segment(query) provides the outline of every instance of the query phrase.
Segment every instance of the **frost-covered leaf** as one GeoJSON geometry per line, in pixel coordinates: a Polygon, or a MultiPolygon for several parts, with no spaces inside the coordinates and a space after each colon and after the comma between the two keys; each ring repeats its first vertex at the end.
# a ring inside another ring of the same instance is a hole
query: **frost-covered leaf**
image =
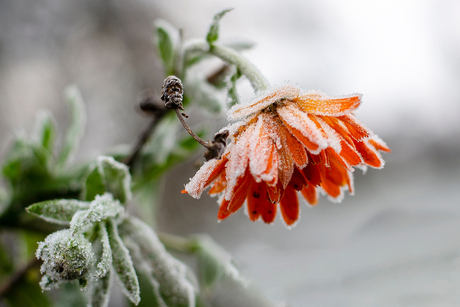
{"type": "Polygon", "coordinates": [[[101,195],[108,191],[117,199],[122,203],[131,200],[132,196],[131,187],[131,176],[126,165],[116,161],[114,158],[106,156],[100,156],[97,160],[96,164],[86,179],[85,188],[85,200],[93,200],[97,195],[101,195]]]}
{"type": "Polygon", "coordinates": [[[158,296],[158,302],[163,302],[158,306],[175,306],[180,307],[187,306],[194,306],[195,302],[195,292],[194,287],[187,277],[187,270],[184,264],[180,262],[168,254],[156,235],[150,227],[141,221],[135,218],[128,218],[120,226],[120,231],[129,247],[136,265],[140,271],[148,275],[153,290],[158,296]]]}
{"type": "Polygon", "coordinates": [[[94,279],[98,280],[106,275],[109,271],[112,265],[112,252],[111,247],[109,241],[108,233],[106,228],[105,223],[101,223],[99,230],[99,236],[101,244],[102,251],[100,259],[96,267],[96,270],[94,274],[94,279]]]}
{"type": "Polygon", "coordinates": [[[238,93],[237,92],[236,86],[237,80],[241,77],[241,73],[238,68],[234,67],[234,72],[231,76],[229,81],[228,92],[228,106],[229,108],[239,103],[238,93]]]}
{"type": "Polygon", "coordinates": [[[86,122],[86,118],[85,107],[83,99],[77,87],[73,85],[66,88],[65,93],[66,98],[72,109],[72,118],[71,123],[69,127],[65,136],[64,143],[57,161],[57,165],[62,166],[72,157],[75,152],[80,141],[84,133],[86,122]]]}
{"type": "Polygon", "coordinates": [[[107,191],[111,193],[114,197],[116,199],[120,200],[121,203],[131,200],[132,196],[131,189],[131,176],[128,169],[126,165],[116,161],[111,157],[98,157],[98,164],[100,165],[104,175],[106,186],[107,191]]]}
{"type": "Polygon", "coordinates": [[[247,282],[240,274],[240,273],[233,263],[230,255],[221,247],[217,244],[208,236],[200,236],[197,237],[195,246],[198,257],[198,265],[200,281],[203,287],[207,288],[213,285],[213,284],[224,276],[227,276],[242,284],[247,284],[247,282]]]}
{"type": "Polygon", "coordinates": [[[166,75],[174,74],[174,63],[176,55],[176,48],[178,37],[178,31],[171,25],[167,22],[163,20],[157,20],[154,24],[154,41],[158,51],[160,57],[163,63],[165,69],[166,75]]]}
{"type": "Polygon", "coordinates": [[[85,197],[84,197],[87,201],[91,201],[94,200],[97,195],[102,195],[106,192],[106,188],[105,179],[101,169],[98,164],[96,164],[91,171],[88,176],[85,183],[85,192],[84,190],[85,197]]]}
{"type": "Polygon", "coordinates": [[[90,203],[89,209],[77,212],[73,217],[70,223],[70,229],[75,233],[84,231],[93,225],[94,223],[103,221],[109,218],[114,218],[124,213],[124,208],[118,200],[114,200],[111,194],[105,194],[101,196],[96,196],[95,200],[90,203]]]}
{"type": "Polygon", "coordinates": [[[60,224],[68,224],[76,212],[81,210],[85,210],[89,208],[89,203],[73,199],[62,199],[58,200],[52,200],[36,203],[26,208],[27,211],[49,222],[60,224]]]}
{"type": "Polygon", "coordinates": [[[219,24],[222,17],[233,9],[226,9],[214,15],[214,18],[212,22],[209,30],[207,34],[206,39],[210,45],[211,44],[218,40],[219,30],[219,24]]]}
{"type": "Polygon", "coordinates": [[[205,80],[201,80],[198,78],[194,78],[185,84],[185,90],[187,98],[195,105],[199,105],[211,113],[220,113],[222,110],[222,105],[221,103],[222,97],[218,91],[214,87],[209,85],[205,80]]]}
{"type": "Polygon", "coordinates": [[[137,305],[140,300],[140,290],[138,281],[136,273],[128,250],[119,236],[117,226],[112,221],[108,221],[107,226],[110,240],[110,244],[112,249],[113,261],[113,266],[117,275],[123,290],[125,294],[133,303],[137,305]]]}
{"type": "Polygon", "coordinates": [[[112,284],[111,280],[112,272],[109,270],[104,276],[91,284],[90,297],[90,303],[88,307],[107,307],[109,303],[110,293],[111,288],[112,284]]]}
{"type": "Polygon", "coordinates": [[[53,152],[54,145],[56,134],[56,129],[55,120],[49,112],[44,111],[39,114],[37,120],[37,125],[38,141],[40,145],[48,151],[51,155],[53,152]]]}

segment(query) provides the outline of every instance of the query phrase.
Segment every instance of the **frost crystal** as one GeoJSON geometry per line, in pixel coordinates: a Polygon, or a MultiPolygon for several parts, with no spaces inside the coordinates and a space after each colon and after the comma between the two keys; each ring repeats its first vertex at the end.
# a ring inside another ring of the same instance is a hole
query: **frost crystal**
{"type": "Polygon", "coordinates": [[[71,230],[67,229],[50,234],[44,242],[40,242],[36,254],[37,258],[44,261],[39,271],[44,275],[40,284],[43,290],[48,290],[62,282],[67,281],[86,279],[88,272],[92,269],[95,260],[95,256],[92,250],[92,245],[83,235],[78,233],[74,234],[71,230]]]}

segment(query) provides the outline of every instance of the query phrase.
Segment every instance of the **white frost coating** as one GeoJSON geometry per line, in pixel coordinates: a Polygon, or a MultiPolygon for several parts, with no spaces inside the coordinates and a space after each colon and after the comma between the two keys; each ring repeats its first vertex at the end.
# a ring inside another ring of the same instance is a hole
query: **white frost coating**
{"type": "Polygon", "coordinates": [[[90,302],[88,307],[107,307],[109,303],[111,289],[112,283],[112,272],[109,270],[105,276],[91,284],[90,297],[90,302]]]}
{"type": "Polygon", "coordinates": [[[25,209],[30,213],[34,214],[48,222],[64,225],[69,225],[69,223],[75,213],[81,210],[85,210],[89,208],[89,203],[73,199],[62,199],[58,200],[53,200],[37,203],[25,209]]]}
{"type": "Polygon", "coordinates": [[[95,200],[90,203],[90,209],[82,211],[78,211],[73,217],[70,223],[70,229],[75,233],[84,231],[95,223],[106,219],[110,217],[116,217],[124,213],[124,208],[118,200],[114,200],[111,194],[107,193],[101,196],[99,195],[96,196],[95,200]]]}
{"type": "Polygon", "coordinates": [[[94,264],[95,258],[91,243],[81,234],[74,234],[70,229],[65,229],[53,233],[46,237],[45,242],[40,242],[36,254],[36,258],[44,260],[39,271],[44,275],[40,284],[43,290],[49,290],[53,287],[57,287],[60,282],[71,281],[77,279],[85,279],[87,274],[92,268],[94,264]]]}
{"type": "Polygon", "coordinates": [[[319,154],[321,150],[322,150],[328,147],[328,141],[324,138],[314,122],[308,118],[308,115],[293,104],[287,104],[287,105],[277,108],[277,112],[283,119],[287,123],[293,128],[297,130],[302,133],[302,135],[309,139],[311,141],[319,146],[317,150],[308,150],[313,154],[319,154]]]}
{"type": "Polygon", "coordinates": [[[300,90],[297,86],[286,84],[276,87],[277,88],[272,88],[258,96],[249,102],[236,105],[229,109],[227,113],[227,117],[229,121],[242,119],[254,113],[262,110],[279,100],[284,99],[292,99],[298,96],[300,90]]]}
{"type": "Polygon", "coordinates": [[[362,94],[355,93],[348,95],[330,96],[320,91],[314,90],[310,90],[300,94],[296,100],[299,101],[299,104],[303,105],[307,108],[315,109],[308,112],[316,115],[331,116],[339,116],[347,114],[355,110],[360,106],[361,102],[362,94]],[[359,98],[351,107],[346,110],[341,110],[343,104],[333,100],[346,99],[355,97],[358,96],[359,98]],[[320,109],[321,111],[317,110],[320,109]]]}
{"type": "Polygon", "coordinates": [[[265,181],[270,183],[275,178],[277,170],[277,165],[272,164],[272,169],[267,169],[270,159],[275,160],[274,157],[276,149],[274,147],[273,142],[269,137],[264,120],[264,115],[261,114],[255,126],[253,135],[249,144],[250,151],[249,154],[249,166],[252,175],[257,182],[265,181]]]}
{"type": "Polygon", "coordinates": [[[193,178],[190,178],[190,182],[185,185],[185,189],[189,195],[194,198],[199,199],[202,193],[206,187],[205,186],[206,182],[210,177],[212,172],[215,168],[217,164],[222,163],[222,160],[211,159],[203,164],[193,178]]]}
{"type": "Polygon", "coordinates": [[[323,130],[326,134],[327,135],[328,147],[330,147],[336,152],[340,155],[341,149],[341,139],[338,133],[331,127],[322,119],[321,118],[317,118],[318,123],[320,124],[323,130]]]}
{"type": "Polygon", "coordinates": [[[229,154],[229,160],[226,165],[226,177],[227,185],[224,196],[226,200],[230,200],[232,196],[239,178],[243,176],[246,170],[249,160],[249,145],[252,140],[252,136],[254,132],[254,125],[250,125],[238,138],[229,154]]]}
{"type": "MultiPolygon", "coordinates": [[[[129,239],[138,246],[140,253],[133,250],[133,257],[136,257],[136,266],[139,255],[145,261],[150,268],[146,273],[151,274],[151,277],[159,283],[159,292],[161,297],[168,306],[182,306],[195,307],[195,291],[193,286],[187,278],[186,268],[185,265],[174,258],[167,252],[152,229],[147,225],[138,219],[131,217],[123,222],[120,226],[120,232],[128,243],[129,239]]],[[[133,246],[130,243],[129,247],[133,246]]]]}
{"type": "Polygon", "coordinates": [[[101,241],[102,249],[101,261],[97,264],[95,273],[94,274],[94,280],[97,280],[105,276],[110,269],[112,265],[112,251],[110,246],[109,239],[106,227],[105,227],[104,223],[101,223],[99,232],[99,236],[101,241]]]}
{"type": "Polygon", "coordinates": [[[104,175],[106,180],[106,184],[110,190],[114,194],[119,194],[122,190],[124,199],[123,203],[132,200],[131,181],[131,176],[128,167],[124,164],[116,161],[113,157],[105,156],[99,156],[97,159],[97,163],[104,175]],[[114,174],[117,178],[112,178],[114,174]],[[109,185],[113,181],[113,186],[109,185]],[[121,190],[117,192],[116,190],[121,190]]]}

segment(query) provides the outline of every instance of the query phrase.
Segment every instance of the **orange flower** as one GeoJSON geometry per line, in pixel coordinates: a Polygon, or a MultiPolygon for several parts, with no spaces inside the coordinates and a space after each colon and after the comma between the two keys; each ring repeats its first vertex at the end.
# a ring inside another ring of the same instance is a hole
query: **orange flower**
{"type": "Polygon", "coordinates": [[[247,104],[237,105],[230,109],[228,115],[229,120],[237,120],[237,123],[229,126],[231,142],[222,158],[218,160],[214,159],[206,162],[186,186],[184,192],[198,199],[204,190],[211,185],[210,195],[222,193],[219,200],[220,206],[217,219],[222,220],[240,209],[246,201],[248,217],[253,221],[260,219],[267,223],[273,223],[279,206],[282,218],[289,227],[299,219],[299,206],[298,191],[312,206],[318,202],[318,191],[326,192],[331,200],[341,201],[344,189],[353,194],[353,166],[382,168],[384,164],[378,150],[390,152],[386,144],[356,119],[352,112],[361,104],[361,95],[357,94],[339,97],[330,97],[323,93],[316,91],[300,92],[299,88],[291,85],[285,85],[275,89],[247,104]]]}

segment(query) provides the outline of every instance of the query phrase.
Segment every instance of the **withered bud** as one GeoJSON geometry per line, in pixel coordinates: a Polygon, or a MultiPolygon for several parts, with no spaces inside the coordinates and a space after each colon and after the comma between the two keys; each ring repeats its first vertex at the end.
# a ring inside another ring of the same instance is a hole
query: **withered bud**
{"type": "Polygon", "coordinates": [[[225,131],[215,134],[214,139],[213,141],[209,141],[209,147],[208,145],[206,152],[205,150],[204,157],[206,161],[207,161],[214,158],[217,159],[221,159],[222,156],[226,148],[226,141],[228,137],[229,133],[226,129],[225,131]]]}
{"type": "Polygon", "coordinates": [[[168,76],[164,81],[163,90],[161,98],[164,102],[167,109],[179,109],[183,110],[182,102],[183,98],[183,86],[180,79],[174,76],[168,76]]]}

